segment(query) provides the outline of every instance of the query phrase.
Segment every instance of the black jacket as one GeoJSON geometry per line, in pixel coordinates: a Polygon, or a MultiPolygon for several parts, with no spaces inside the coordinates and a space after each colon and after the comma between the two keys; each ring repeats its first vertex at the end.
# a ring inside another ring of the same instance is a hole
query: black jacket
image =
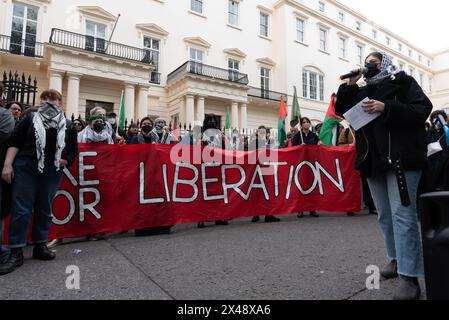
{"type": "Polygon", "coordinates": [[[393,78],[387,78],[378,85],[361,87],[354,85],[341,85],[337,94],[336,109],[337,115],[341,116],[366,97],[385,103],[385,111],[380,117],[356,132],[356,139],[357,153],[356,168],[369,177],[389,171],[391,167],[390,163],[400,160],[405,170],[417,170],[424,169],[427,165],[427,151],[425,123],[433,108],[431,102],[413,77],[409,76],[404,72],[400,72],[393,78]]]}
{"type": "MultiPolygon", "coordinates": [[[[25,157],[37,160],[36,149],[36,140],[35,131],[33,123],[33,115],[30,115],[19,122],[11,136],[8,142],[8,146],[18,148],[19,152],[16,158],[25,157]]],[[[62,153],[61,158],[68,162],[68,166],[71,166],[75,161],[78,154],[78,148],[77,133],[71,126],[67,126],[65,143],[66,141],[66,146],[62,153]]],[[[46,163],[51,163],[55,158],[57,133],[55,129],[49,129],[46,133],[46,137],[47,141],[45,151],[45,155],[46,163]]]]}
{"type": "Polygon", "coordinates": [[[307,145],[318,145],[319,141],[319,137],[314,133],[311,131],[310,130],[307,136],[306,136],[304,132],[301,129],[301,132],[299,132],[293,137],[292,144],[294,146],[298,146],[302,145],[302,142],[300,134],[302,134],[304,143],[307,145]]]}

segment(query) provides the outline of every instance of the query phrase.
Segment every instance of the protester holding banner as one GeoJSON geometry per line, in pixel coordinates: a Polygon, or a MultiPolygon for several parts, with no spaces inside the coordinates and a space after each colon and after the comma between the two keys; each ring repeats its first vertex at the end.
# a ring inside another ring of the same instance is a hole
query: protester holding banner
{"type": "Polygon", "coordinates": [[[24,259],[22,250],[27,244],[27,237],[33,210],[35,215],[33,227],[32,238],[34,244],[33,259],[47,261],[55,259],[55,253],[51,252],[46,246],[48,235],[52,220],[52,203],[60,184],[63,175],[62,168],[69,166],[76,160],[78,149],[76,134],[73,130],[67,128],[67,121],[61,109],[62,95],[55,90],[46,90],[41,95],[41,105],[37,112],[22,120],[15,129],[8,143],[9,147],[2,173],[2,177],[5,182],[12,185],[12,196],[11,223],[9,229],[9,246],[12,252],[8,260],[2,267],[9,268],[10,272],[24,264],[24,259]]]}
{"type": "Polygon", "coordinates": [[[141,132],[135,135],[131,138],[127,144],[143,144],[152,143],[154,142],[156,137],[152,134],[153,128],[153,121],[148,117],[144,117],[146,118],[141,119],[140,126],[141,132]]]}
{"type": "Polygon", "coordinates": [[[161,118],[159,118],[155,120],[153,130],[151,131],[152,143],[159,144],[171,144],[178,141],[174,141],[174,137],[172,133],[167,126],[165,120],[161,118]]]}
{"type": "MultiPolygon", "coordinates": [[[[214,148],[225,149],[226,145],[226,139],[224,135],[221,131],[214,115],[209,117],[205,118],[203,123],[202,142],[203,146],[214,148]]],[[[229,225],[229,222],[225,220],[218,220],[214,223],[219,226],[225,226],[229,225]]],[[[205,227],[205,222],[199,222],[197,227],[201,229],[205,227]]]]}
{"type": "MultiPolygon", "coordinates": [[[[15,122],[13,117],[11,113],[2,106],[0,100],[0,167],[3,167],[4,159],[7,147],[7,141],[14,129],[15,122]]],[[[2,246],[3,240],[3,218],[9,213],[5,209],[5,205],[8,200],[9,203],[9,199],[5,199],[2,195],[3,195],[3,189],[4,183],[2,179],[0,179],[0,275],[6,274],[12,271],[5,263],[9,258],[10,251],[2,246]]],[[[0,98],[3,93],[3,85],[0,81],[0,98]]]]}
{"type": "Polygon", "coordinates": [[[342,84],[337,94],[336,113],[341,116],[365,98],[370,100],[363,103],[364,112],[379,116],[356,133],[357,160],[355,167],[367,176],[374,201],[379,212],[379,222],[385,237],[389,264],[382,272],[383,277],[390,278],[400,276],[400,282],[394,297],[398,300],[407,300],[418,299],[421,293],[418,278],[424,276],[423,258],[416,204],[418,184],[423,170],[426,166],[425,122],[432,110],[432,104],[414,78],[394,66],[390,57],[386,53],[376,52],[369,55],[364,62],[368,71],[365,75],[366,86],[360,87],[356,84],[363,75],[360,74],[349,79],[348,83],[342,84]]]}
{"type": "Polygon", "coordinates": [[[103,115],[91,115],[89,118],[88,125],[85,129],[78,134],[78,143],[93,143],[110,144],[114,144],[113,139],[112,132],[109,127],[105,120],[103,115]]]}
{"type": "MultiPolygon", "coordinates": [[[[272,145],[274,150],[274,145],[272,141],[271,143],[270,134],[270,130],[268,129],[264,126],[260,126],[257,131],[250,144],[250,151],[264,149],[270,149],[270,147],[272,145]]],[[[265,223],[277,223],[281,221],[280,219],[272,215],[270,216],[265,216],[265,223]]],[[[252,219],[252,223],[256,223],[260,221],[260,217],[255,215],[252,219]]]]}
{"type": "MultiPolygon", "coordinates": [[[[319,141],[319,139],[317,135],[310,130],[311,128],[311,122],[309,118],[305,117],[301,119],[301,129],[293,138],[293,146],[308,145],[318,145],[319,141]]],[[[315,218],[319,218],[319,214],[315,211],[311,211],[309,215],[315,218]]],[[[303,214],[302,212],[297,215],[299,219],[305,218],[304,217],[304,212],[303,214]]]]}
{"type": "Polygon", "coordinates": [[[136,123],[135,125],[134,123],[129,126],[125,136],[125,144],[131,144],[135,136],[136,137],[139,133],[139,128],[136,123]]]}

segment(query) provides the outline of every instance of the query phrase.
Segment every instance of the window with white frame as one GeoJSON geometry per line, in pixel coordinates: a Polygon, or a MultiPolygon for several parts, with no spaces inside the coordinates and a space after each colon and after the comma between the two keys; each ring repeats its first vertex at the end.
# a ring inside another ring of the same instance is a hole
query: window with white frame
{"type": "Polygon", "coordinates": [[[146,52],[145,57],[145,62],[147,62],[152,63],[155,67],[155,71],[156,73],[159,69],[159,63],[160,45],[160,41],[161,40],[150,37],[145,36],[144,39],[144,48],[146,52]]]}
{"type": "Polygon", "coordinates": [[[229,58],[231,59],[228,59],[229,80],[233,81],[237,81],[239,77],[240,65],[240,61],[233,59],[229,58]]]}
{"type": "Polygon", "coordinates": [[[228,0],[228,23],[231,25],[238,26],[239,24],[239,3],[238,1],[228,0]]]}
{"type": "Polygon", "coordinates": [[[391,38],[387,36],[386,38],[386,42],[387,46],[390,46],[391,44],[391,38]]]}
{"type": "Polygon", "coordinates": [[[377,39],[377,30],[373,29],[372,31],[372,35],[373,39],[377,39]]]}
{"type": "Polygon", "coordinates": [[[363,64],[364,54],[364,46],[360,45],[357,45],[357,62],[361,65],[363,64]]]}
{"type": "Polygon", "coordinates": [[[422,73],[419,74],[419,78],[420,86],[423,87],[424,85],[424,74],[422,73]]]}
{"type": "Polygon", "coordinates": [[[324,76],[316,71],[307,69],[303,69],[303,97],[308,98],[314,100],[324,101],[324,76]]]}
{"type": "Polygon", "coordinates": [[[344,23],[345,19],[345,14],[343,12],[339,12],[339,21],[342,23],[344,23]]]}
{"type": "Polygon", "coordinates": [[[428,79],[429,87],[429,92],[432,92],[432,78],[429,77],[428,79]]]}
{"type": "Polygon", "coordinates": [[[347,39],[343,37],[340,37],[339,40],[339,49],[340,57],[342,58],[346,58],[347,56],[347,39]]]}
{"type": "Polygon", "coordinates": [[[204,52],[201,50],[193,48],[190,48],[190,60],[199,63],[203,63],[204,52]]]}
{"type": "Polygon", "coordinates": [[[304,43],[305,41],[305,22],[303,19],[299,18],[296,19],[297,33],[297,41],[304,43]]]}
{"type": "Polygon", "coordinates": [[[261,67],[260,70],[261,92],[262,91],[263,94],[269,94],[270,86],[270,76],[271,70],[265,67],[261,67]]]}
{"type": "Polygon", "coordinates": [[[201,50],[193,48],[190,48],[190,72],[196,74],[202,74],[203,67],[202,64],[203,64],[204,52],[201,50]]]}
{"type": "Polygon", "coordinates": [[[432,66],[431,65],[431,61],[429,59],[427,62],[428,67],[432,66]]]}
{"type": "Polygon", "coordinates": [[[13,2],[13,12],[11,32],[10,49],[13,53],[17,53],[34,56],[36,43],[38,14],[39,8],[34,6],[17,2],[13,2]]]}
{"type": "Polygon", "coordinates": [[[402,49],[403,47],[401,43],[398,43],[398,51],[401,52],[402,52],[402,49]]]}
{"type": "Polygon", "coordinates": [[[362,29],[362,23],[360,21],[356,21],[356,29],[357,31],[361,31],[362,29]]]}
{"type": "Polygon", "coordinates": [[[402,72],[404,69],[404,64],[402,63],[399,64],[399,68],[402,72]]]}
{"type": "Polygon", "coordinates": [[[203,0],[191,0],[191,10],[200,14],[203,14],[203,0]]]}
{"type": "Polygon", "coordinates": [[[269,16],[265,13],[264,12],[260,12],[260,35],[266,37],[268,37],[269,33],[269,16]]]}
{"type": "Polygon", "coordinates": [[[409,49],[408,52],[409,57],[412,57],[412,50],[409,49]]]}
{"type": "Polygon", "coordinates": [[[418,60],[421,64],[422,62],[422,57],[423,56],[419,55],[418,60]]]}
{"type": "Polygon", "coordinates": [[[325,12],[325,2],[321,1],[319,1],[318,7],[320,12],[325,12]]]}
{"type": "Polygon", "coordinates": [[[106,33],[107,25],[88,20],[86,20],[86,50],[105,53],[104,52],[106,48],[105,42],[106,40],[106,33]]]}
{"type": "Polygon", "coordinates": [[[327,30],[323,28],[321,28],[319,29],[320,37],[320,48],[322,51],[326,51],[327,49],[327,30]]]}
{"type": "Polygon", "coordinates": [[[414,68],[410,67],[409,70],[409,75],[413,77],[414,77],[414,68]]]}

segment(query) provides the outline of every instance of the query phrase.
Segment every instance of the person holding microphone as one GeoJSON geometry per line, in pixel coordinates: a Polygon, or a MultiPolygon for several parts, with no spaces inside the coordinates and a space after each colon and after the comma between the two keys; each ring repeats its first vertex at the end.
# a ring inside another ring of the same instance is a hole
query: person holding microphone
{"type": "Polygon", "coordinates": [[[353,71],[347,82],[341,85],[337,93],[336,112],[340,117],[365,98],[370,99],[362,104],[364,112],[377,115],[377,118],[356,132],[356,146],[357,152],[356,167],[368,180],[374,201],[379,213],[379,223],[385,238],[389,264],[381,273],[382,277],[389,278],[401,277],[394,296],[394,300],[412,300],[419,299],[421,292],[418,279],[424,276],[424,269],[422,247],[418,223],[416,203],[418,186],[423,170],[427,164],[427,153],[425,123],[432,110],[432,104],[415,79],[393,65],[390,57],[382,52],[373,52],[365,59],[365,68],[353,71]],[[367,85],[360,87],[356,84],[363,76],[367,85]]]}

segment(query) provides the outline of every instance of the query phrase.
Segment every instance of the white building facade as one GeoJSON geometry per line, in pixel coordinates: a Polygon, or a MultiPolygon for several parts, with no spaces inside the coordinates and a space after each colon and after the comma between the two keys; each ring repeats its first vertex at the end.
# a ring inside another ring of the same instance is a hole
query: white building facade
{"type": "Polygon", "coordinates": [[[290,111],[296,85],[302,114],[311,118],[315,123],[323,120],[332,93],[336,91],[341,82],[338,77],[359,65],[371,51],[383,50],[394,57],[394,62],[416,78],[437,108],[449,108],[449,49],[431,55],[335,0],[135,0],[124,7],[123,2],[102,0],[2,0],[0,4],[0,73],[18,72],[36,77],[39,92],[50,87],[63,92],[65,114],[84,117],[91,108],[99,106],[118,113],[121,95],[124,91],[126,118],[139,120],[145,116],[158,117],[190,124],[202,122],[206,116],[215,116],[224,127],[227,108],[231,110],[231,127],[256,128],[260,125],[276,127],[280,99],[284,94],[290,111]]]}

